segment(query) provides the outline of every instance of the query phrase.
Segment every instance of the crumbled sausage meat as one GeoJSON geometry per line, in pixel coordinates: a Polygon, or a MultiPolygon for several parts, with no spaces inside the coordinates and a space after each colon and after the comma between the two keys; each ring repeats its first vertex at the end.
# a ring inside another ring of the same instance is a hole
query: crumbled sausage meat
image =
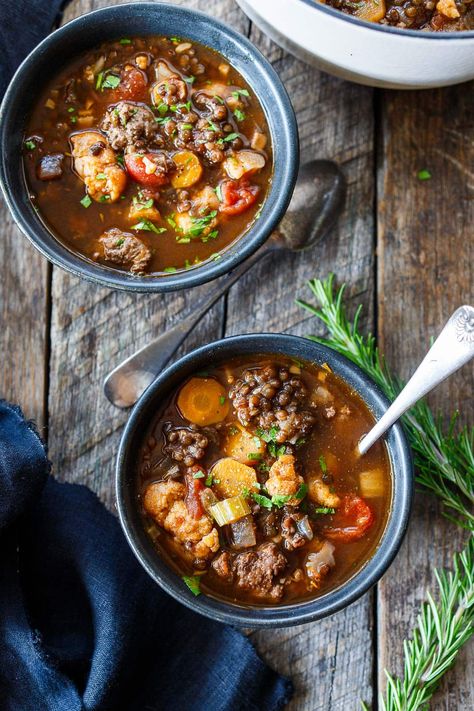
{"type": "Polygon", "coordinates": [[[283,366],[268,365],[262,368],[254,368],[245,370],[240,377],[230,389],[229,395],[240,422],[247,428],[252,422],[266,430],[276,427],[278,431],[274,439],[279,443],[293,442],[310,431],[315,421],[314,415],[310,410],[302,409],[307,397],[306,387],[300,377],[290,374],[289,369],[283,366]]]}
{"type": "Polygon", "coordinates": [[[184,485],[179,482],[168,480],[154,483],[148,486],[144,496],[144,507],[146,512],[155,519],[158,524],[174,537],[176,541],[190,550],[197,559],[205,559],[219,550],[219,536],[209,517],[204,515],[197,519],[189,513],[184,500],[186,489],[184,485]]]}
{"type": "Polygon", "coordinates": [[[132,102],[122,101],[108,108],[103,118],[101,127],[107,136],[111,147],[115,150],[133,149],[138,150],[151,146],[160,148],[163,144],[153,112],[145,105],[132,102]]]}
{"type": "Polygon", "coordinates": [[[209,441],[208,437],[195,425],[191,425],[188,427],[169,426],[164,428],[165,443],[164,452],[168,454],[171,458],[187,467],[191,467],[198,461],[204,457],[209,441]]]}
{"type": "Polygon", "coordinates": [[[213,561],[212,566],[216,573],[229,582],[233,582],[244,590],[251,590],[256,596],[276,600],[281,599],[284,589],[284,581],[281,577],[287,565],[287,560],[276,544],[271,542],[261,545],[257,550],[234,554],[224,551],[213,561]]]}
{"type": "Polygon", "coordinates": [[[268,478],[265,484],[265,487],[271,497],[276,496],[288,496],[292,497],[287,502],[288,505],[295,506],[299,504],[300,500],[295,496],[304,481],[303,477],[297,473],[295,466],[296,462],[294,455],[283,454],[273,464],[270,469],[268,478]]]}
{"type": "Polygon", "coordinates": [[[121,265],[128,266],[133,274],[139,274],[143,273],[151,258],[151,251],[139,238],[130,233],[124,232],[117,228],[112,228],[104,232],[105,233],[98,239],[103,252],[102,256],[106,260],[121,265]]]}

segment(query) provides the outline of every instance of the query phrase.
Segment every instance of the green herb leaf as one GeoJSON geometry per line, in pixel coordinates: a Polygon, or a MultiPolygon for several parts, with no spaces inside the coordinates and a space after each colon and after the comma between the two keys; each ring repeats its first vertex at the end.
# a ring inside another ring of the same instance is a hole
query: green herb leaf
{"type": "Polygon", "coordinates": [[[220,396],[219,399],[220,405],[224,405],[226,401],[226,397],[224,396],[220,396]]]}
{"type": "Polygon", "coordinates": [[[153,232],[157,234],[161,234],[167,230],[163,227],[156,227],[150,220],[146,219],[139,220],[139,222],[132,226],[132,229],[139,231],[149,231],[153,232]]]}
{"type": "Polygon", "coordinates": [[[211,487],[213,483],[213,477],[211,473],[209,473],[206,478],[205,481],[205,485],[209,487],[211,487]]]}
{"type": "Polygon", "coordinates": [[[417,176],[418,180],[422,181],[426,181],[432,179],[432,175],[430,171],[426,169],[423,169],[418,172],[417,176]]]}
{"type": "Polygon", "coordinates": [[[271,499],[261,494],[251,493],[251,497],[256,503],[265,508],[270,509],[271,509],[273,504],[271,499]]]}
{"type": "Polygon", "coordinates": [[[164,268],[164,272],[171,273],[175,273],[177,270],[177,268],[172,266],[168,267],[166,267],[164,268]]]}
{"type": "Polygon", "coordinates": [[[27,149],[31,151],[37,148],[35,142],[31,140],[27,140],[24,144],[27,149]]]}
{"type": "Polygon", "coordinates": [[[124,157],[122,154],[120,154],[116,156],[117,163],[123,167],[125,166],[125,162],[124,157]]]}
{"type": "Polygon", "coordinates": [[[101,88],[102,90],[107,89],[115,89],[119,86],[120,82],[120,77],[117,76],[112,74],[108,74],[102,83],[101,88]]]}
{"type": "Polygon", "coordinates": [[[201,469],[193,474],[193,478],[196,479],[204,478],[206,476],[204,472],[201,469]]]}
{"type": "Polygon", "coordinates": [[[192,84],[195,82],[196,78],[195,76],[191,75],[190,76],[184,77],[183,78],[186,83],[192,84]]]}
{"type": "Polygon", "coordinates": [[[105,194],[100,196],[99,201],[103,203],[104,202],[108,202],[106,201],[110,200],[110,196],[109,194],[105,194]]]}
{"type": "Polygon", "coordinates": [[[244,89],[239,89],[232,91],[232,96],[237,99],[239,99],[240,96],[249,97],[250,97],[248,90],[244,89]]]}
{"type": "Polygon", "coordinates": [[[305,483],[301,483],[296,493],[295,498],[299,499],[300,500],[304,499],[308,492],[308,487],[305,483]]]}
{"type": "Polygon", "coordinates": [[[102,72],[99,72],[96,78],[96,82],[95,86],[96,90],[101,90],[104,78],[104,72],[100,71],[102,72]]]}
{"type": "Polygon", "coordinates": [[[85,208],[87,208],[92,204],[92,200],[88,194],[87,194],[80,200],[80,204],[85,208]]]}
{"type": "Polygon", "coordinates": [[[236,119],[236,120],[240,122],[245,120],[246,116],[246,114],[242,111],[240,109],[236,108],[233,113],[236,119]]]}
{"type": "Polygon", "coordinates": [[[322,454],[319,458],[319,461],[320,467],[323,473],[326,473],[327,471],[327,465],[325,459],[323,455],[322,454]]]}
{"type": "Polygon", "coordinates": [[[125,38],[123,38],[119,41],[121,45],[127,45],[131,44],[131,39],[125,38]]]}
{"type": "Polygon", "coordinates": [[[95,177],[99,180],[106,180],[107,178],[106,174],[104,173],[97,173],[95,177]]]}
{"type": "Polygon", "coordinates": [[[192,593],[196,596],[201,595],[200,586],[200,576],[181,576],[184,582],[192,593]]]}
{"type": "Polygon", "coordinates": [[[329,507],[315,507],[312,511],[316,514],[327,515],[333,514],[337,511],[333,508],[329,507]]]}
{"type": "Polygon", "coordinates": [[[253,452],[248,454],[248,459],[251,460],[258,460],[262,459],[262,454],[257,452],[253,452]]]}
{"type": "Polygon", "coordinates": [[[229,142],[236,139],[237,138],[239,138],[239,134],[234,132],[232,132],[222,139],[220,139],[224,142],[229,142]]]}

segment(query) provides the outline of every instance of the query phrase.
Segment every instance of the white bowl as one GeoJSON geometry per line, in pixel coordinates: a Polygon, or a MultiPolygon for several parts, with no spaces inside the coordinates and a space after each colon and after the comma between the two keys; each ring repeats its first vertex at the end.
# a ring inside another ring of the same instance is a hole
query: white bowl
{"type": "Polygon", "coordinates": [[[244,12],[267,34],[281,46],[296,56],[334,75],[360,83],[378,87],[412,89],[439,87],[460,83],[474,78],[474,31],[442,33],[399,29],[361,21],[332,8],[310,0],[237,0],[244,12]]]}

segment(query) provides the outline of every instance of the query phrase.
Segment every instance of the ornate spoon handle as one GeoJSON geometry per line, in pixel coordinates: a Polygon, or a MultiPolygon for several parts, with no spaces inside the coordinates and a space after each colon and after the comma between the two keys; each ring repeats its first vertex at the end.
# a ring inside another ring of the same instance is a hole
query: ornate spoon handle
{"type": "Polygon", "coordinates": [[[389,408],[368,434],[361,440],[358,447],[361,454],[365,454],[368,450],[409,408],[446,378],[474,357],[474,308],[468,305],[464,305],[455,311],[419,366],[404,388],[389,408]]]}

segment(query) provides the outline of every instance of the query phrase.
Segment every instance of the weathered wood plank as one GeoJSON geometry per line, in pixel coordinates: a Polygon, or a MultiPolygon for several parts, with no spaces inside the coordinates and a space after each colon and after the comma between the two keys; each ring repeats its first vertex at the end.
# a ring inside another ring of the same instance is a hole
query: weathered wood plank
{"type": "MultiPolygon", "coordinates": [[[[472,232],[474,213],[474,98],[471,84],[448,89],[419,93],[386,92],[381,96],[383,140],[378,171],[379,209],[378,230],[378,321],[380,346],[396,372],[405,377],[409,375],[426,351],[431,336],[437,334],[455,307],[474,301],[474,243],[472,232]],[[429,169],[432,179],[422,182],[416,178],[419,169],[429,169]]],[[[453,552],[461,548],[466,538],[454,525],[442,518],[436,502],[425,495],[417,497],[407,539],[396,561],[379,586],[378,625],[380,651],[379,680],[381,688],[385,688],[384,667],[400,673],[402,665],[402,640],[413,628],[420,603],[427,587],[434,587],[433,566],[450,565],[453,552]]],[[[474,645],[468,645],[454,669],[448,676],[432,707],[436,709],[465,709],[474,707],[474,679],[471,672],[474,659],[474,645]]],[[[473,368],[467,366],[434,393],[431,403],[447,415],[459,407],[464,421],[473,424],[473,368]]]]}
{"type": "MultiPolygon", "coordinates": [[[[295,296],[309,298],[305,283],[309,278],[326,276],[329,271],[335,270],[338,280],[350,283],[348,295],[365,304],[365,316],[371,328],[373,317],[373,149],[372,90],[339,81],[313,69],[284,53],[253,27],[251,38],[271,60],[287,88],[296,110],[300,133],[302,160],[330,158],[340,162],[347,177],[349,187],[346,208],[337,227],[326,241],[309,253],[289,256],[279,256],[251,271],[229,294],[226,333],[240,333],[248,331],[285,331],[302,335],[314,333],[318,326],[294,302],[295,296]]],[[[259,631],[252,636],[263,657],[278,670],[292,677],[296,686],[296,694],[289,707],[293,711],[299,710],[344,711],[357,708],[360,697],[370,701],[372,696],[372,597],[370,593],[347,609],[326,620],[292,629],[259,631]]]]}
{"type": "Polygon", "coordinates": [[[46,421],[45,405],[47,333],[49,315],[48,298],[48,264],[20,232],[2,199],[0,206],[1,239],[0,244],[0,260],[3,267],[0,283],[0,307],[1,319],[0,348],[2,355],[2,365],[0,377],[0,396],[10,401],[21,404],[26,417],[34,420],[44,437],[46,421]]]}

